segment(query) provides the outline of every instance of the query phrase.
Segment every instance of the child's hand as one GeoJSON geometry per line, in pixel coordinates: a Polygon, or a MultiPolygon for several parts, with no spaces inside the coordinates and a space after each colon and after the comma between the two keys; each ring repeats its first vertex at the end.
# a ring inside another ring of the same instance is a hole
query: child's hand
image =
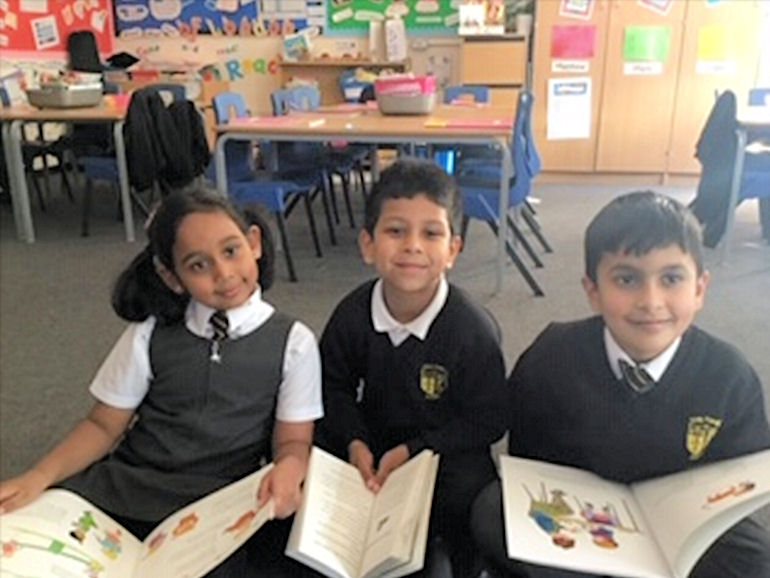
{"type": "Polygon", "coordinates": [[[374,467],[374,458],[372,453],[363,441],[356,439],[350,443],[348,448],[349,454],[349,462],[358,469],[368,489],[375,493],[379,491],[380,485],[376,479],[374,467]]]}
{"type": "Polygon", "coordinates": [[[22,475],[12,478],[0,483],[0,514],[13,511],[31,502],[36,498],[48,487],[49,483],[45,478],[42,473],[34,469],[30,469],[22,475]]]}
{"type": "Polygon", "coordinates": [[[378,469],[376,475],[376,482],[380,488],[384,483],[390,473],[409,460],[409,450],[405,444],[400,444],[385,453],[380,460],[378,469]]]}
{"type": "Polygon", "coordinates": [[[301,502],[301,485],[306,472],[306,463],[293,456],[286,456],[277,463],[262,481],[257,496],[258,508],[263,507],[271,497],[274,504],[274,514],[276,518],[286,518],[297,510],[301,502]]]}

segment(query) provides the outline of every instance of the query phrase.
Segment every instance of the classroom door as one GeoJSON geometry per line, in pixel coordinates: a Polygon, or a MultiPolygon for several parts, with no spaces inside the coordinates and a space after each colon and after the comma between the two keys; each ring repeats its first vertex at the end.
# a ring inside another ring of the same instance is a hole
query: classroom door
{"type": "Polygon", "coordinates": [[[701,167],[694,155],[697,141],[715,100],[715,94],[726,89],[735,91],[740,106],[747,103],[749,89],[753,86],[757,71],[759,55],[759,38],[761,18],[759,2],[751,0],[736,2],[704,2],[700,0],[691,0],[687,3],[684,35],[672,129],[669,148],[668,172],[698,174],[701,167]]]}
{"type": "Polygon", "coordinates": [[[678,68],[686,3],[681,1],[640,0],[636,1],[612,0],[610,10],[600,113],[596,170],[608,172],[663,173],[666,169],[676,89],[678,68]]]}

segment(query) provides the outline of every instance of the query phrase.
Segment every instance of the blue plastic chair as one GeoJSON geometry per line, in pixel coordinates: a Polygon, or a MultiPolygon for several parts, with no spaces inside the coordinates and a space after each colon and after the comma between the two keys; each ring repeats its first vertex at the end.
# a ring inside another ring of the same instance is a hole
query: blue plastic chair
{"type": "MultiPolygon", "coordinates": [[[[433,158],[447,173],[451,174],[455,173],[457,158],[461,157],[500,155],[494,149],[484,145],[460,145],[453,147],[438,146],[434,148],[433,158]]],[[[490,103],[489,87],[482,85],[452,85],[444,88],[443,99],[444,104],[452,104],[459,100],[466,99],[476,103],[490,103]]]]}
{"type": "MultiPolygon", "coordinates": [[[[483,162],[472,163],[464,167],[459,167],[455,176],[462,193],[464,213],[463,237],[470,218],[478,219],[487,223],[496,235],[505,234],[506,227],[511,230],[515,238],[531,259],[536,267],[542,267],[542,262],[511,215],[499,215],[499,189],[501,166],[501,159],[494,161],[485,158],[483,162]]],[[[525,206],[526,197],[530,194],[532,180],[539,173],[541,164],[531,134],[532,95],[527,91],[522,91],[519,96],[512,140],[510,145],[514,174],[510,182],[508,193],[509,210],[517,210],[534,234],[538,237],[542,236],[539,226],[525,206]]],[[[513,245],[506,240],[506,251],[509,256],[536,296],[543,296],[544,292],[529,271],[513,245]]]]}
{"type": "MultiPolygon", "coordinates": [[[[300,199],[304,201],[312,238],[317,256],[322,257],[315,221],[310,202],[310,194],[313,187],[313,183],[295,181],[275,175],[267,170],[254,170],[253,165],[253,150],[252,143],[245,141],[228,141],[225,146],[227,173],[227,192],[237,204],[261,203],[275,215],[290,280],[296,282],[297,278],[289,244],[285,220],[300,199]]],[[[213,97],[212,101],[217,124],[226,124],[234,117],[244,117],[249,115],[242,95],[234,92],[223,92],[213,97]]]]}

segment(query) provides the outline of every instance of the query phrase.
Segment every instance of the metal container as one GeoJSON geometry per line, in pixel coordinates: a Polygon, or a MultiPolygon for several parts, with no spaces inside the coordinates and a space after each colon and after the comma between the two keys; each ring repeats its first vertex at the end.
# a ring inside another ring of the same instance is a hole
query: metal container
{"type": "Polygon", "coordinates": [[[40,108],[71,108],[95,106],[101,102],[103,90],[102,83],[76,84],[43,84],[39,89],[30,89],[26,90],[29,103],[40,108]]]}

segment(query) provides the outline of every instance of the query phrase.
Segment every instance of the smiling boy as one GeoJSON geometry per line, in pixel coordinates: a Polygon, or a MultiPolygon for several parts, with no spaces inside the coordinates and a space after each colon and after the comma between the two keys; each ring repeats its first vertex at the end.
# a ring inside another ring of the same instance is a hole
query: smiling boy
{"type": "MultiPolygon", "coordinates": [[[[702,307],[710,274],[704,270],[700,228],[693,215],[677,201],[651,192],[635,192],[614,199],[597,214],[585,234],[585,274],[582,283],[596,316],[571,323],[551,323],[519,359],[508,381],[511,389],[509,452],[513,455],[578,467],[623,484],[656,477],[770,447],[770,434],[760,380],[739,351],[691,324],[702,307]]],[[[770,535],[751,518],[745,518],[714,543],[692,571],[690,578],[721,578],[770,577],[770,535]]],[[[474,504],[472,527],[475,537],[499,576],[573,577],[581,574],[523,564],[506,558],[504,547],[499,482],[485,489],[474,504]]]]}
{"type": "Polygon", "coordinates": [[[390,472],[427,447],[441,455],[431,515],[431,534],[449,543],[457,576],[472,577],[474,557],[468,534],[468,518],[473,497],[497,475],[488,448],[504,434],[505,372],[496,323],[489,314],[444,278],[447,270],[452,267],[462,244],[458,232],[462,215],[459,191],[453,179],[432,162],[414,159],[399,160],[384,171],[367,201],[364,227],[358,239],[364,261],[375,268],[379,279],[368,281],[347,295],[334,310],[321,339],[324,403],[328,417],[317,426],[321,443],[357,467],[369,488],[377,492],[390,472]]]}

